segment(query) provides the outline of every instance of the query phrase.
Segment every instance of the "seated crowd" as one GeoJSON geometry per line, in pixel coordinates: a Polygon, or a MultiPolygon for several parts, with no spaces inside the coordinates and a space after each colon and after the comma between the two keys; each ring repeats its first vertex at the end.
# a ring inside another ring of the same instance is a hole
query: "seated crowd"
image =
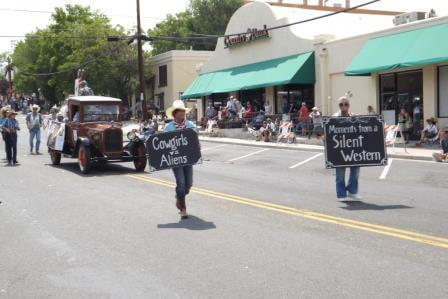
{"type": "Polygon", "coordinates": [[[272,114],[272,108],[268,105],[264,106],[264,110],[256,111],[251,102],[249,102],[244,106],[234,97],[230,97],[226,106],[222,106],[218,109],[213,106],[212,102],[209,102],[205,113],[205,117],[201,120],[201,127],[211,134],[214,128],[240,128],[247,127],[251,135],[255,136],[256,140],[263,140],[267,142],[275,141],[279,142],[284,141],[294,143],[297,135],[310,138],[314,135],[318,139],[323,135],[323,122],[322,115],[317,107],[314,107],[310,113],[304,101],[296,111],[296,112],[277,115],[272,114]]]}

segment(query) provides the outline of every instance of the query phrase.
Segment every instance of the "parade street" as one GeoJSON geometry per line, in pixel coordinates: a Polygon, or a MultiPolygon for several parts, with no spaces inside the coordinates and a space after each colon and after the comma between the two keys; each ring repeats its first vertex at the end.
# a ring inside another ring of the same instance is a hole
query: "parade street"
{"type": "Polygon", "coordinates": [[[173,298],[196,297],[248,298],[321,297],[344,298],[446,298],[448,294],[448,187],[446,179],[448,164],[394,159],[389,167],[361,168],[360,188],[363,201],[349,204],[338,202],[335,195],[334,171],[325,169],[323,153],[261,148],[202,142],[203,163],[194,167],[194,187],[187,201],[190,218],[181,222],[175,204],[172,171],[135,173],[132,163],[97,165],[89,175],[81,175],[76,161],[63,158],[61,166],[52,166],[43,141],[42,156],[28,155],[28,139],[23,116],[18,116],[22,127],[18,141],[20,167],[0,167],[1,202],[0,209],[0,298],[173,298]]]}

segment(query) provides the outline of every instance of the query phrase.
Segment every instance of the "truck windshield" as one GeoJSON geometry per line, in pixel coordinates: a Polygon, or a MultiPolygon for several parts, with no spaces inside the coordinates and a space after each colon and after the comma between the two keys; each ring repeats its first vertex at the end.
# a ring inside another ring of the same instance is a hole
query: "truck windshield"
{"type": "Polygon", "coordinates": [[[119,106],[117,105],[106,105],[102,104],[104,105],[85,105],[84,108],[84,121],[87,122],[110,121],[119,121],[119,106]]]}

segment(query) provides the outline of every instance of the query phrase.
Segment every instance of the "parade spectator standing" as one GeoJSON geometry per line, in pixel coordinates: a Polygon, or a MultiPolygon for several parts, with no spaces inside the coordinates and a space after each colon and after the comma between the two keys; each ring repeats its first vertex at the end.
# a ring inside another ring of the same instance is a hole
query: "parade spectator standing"
{"type": "Polygon", "coordinates": [[[301,135],[304,136],[308,133],[309,127],[310,122],[309,111],[307,107],[305,102],[302,102],[301,107],[299,110],[299,117],[298,122],[296,126],[296,131],[301,131],[301,135]]]}
{"type": "Polygon", "coordinates": [[[11,111],[8,113],[8,117],[4,122],[2,126],[2,130],[5,135],[6,151],[7,156],[8,166],[11,166],[19,164],[17,160],[17,133],[20,129],[19,124],[15,118],[17,114],[15,111],[11,111]]]}
{"type": "Polygon", "coordinates": [[[3,142],[4,140],[5,146],[5,155],[7,150],[6,144],[5,133],[2,128],[3,124],[4,124],[8,117],[8,109],[7,107],[3,107],[0,111],[0,130],[2,137],[3,142]]]}
{"type": "Polygon", "coordinates": [[[30,154],[33,154],[33,149],[35,149],[35,153],[40,156],[39,147],[40,149],[41,137],[41,129],[43,121],[40,113],[40,107],[37,105],[33,105],[32,108],[32,112],[29,113],[26,118],[26,122],[30,135],[29,139],[30,145],[30,154]],[[36,143],[34,147],[34,144],[34,139],[36,139],[36,143]]]}
{"type": "Polygon", "coordinates": [[[436,162],[448,162],[448,125],[445,125],[443,129],[440,134],[440,138],[442,149],[442,153],[435,153],[434,152],[433,157],[436,162]]]}
{"type": "MultiPolygon", "coordinates": [[[[176,206],[180,211],[181,219],[187,219],[188,217],[186,207],[186,197],[189,193],[193,183],[193,166],[188,166],[177,167],[173,168],[173,172],[176,180],[176,206]]],[[[184,101],[178,100],[173,102],[173,106],[167,109],[166,113],[169,118],[173,118],[173,121],[167,124],[165,128],[165,132],[170,132],[178,130],[189,129],[196,129],[195,125],[190,121],[186,120],[186,115],[189,111],[185,106],[184,101]]]]}
{"type": "Polygon", "coordinates": [[[244,119],[245,118],[249,120],[251,120],[253,118],[254,114],[253,107],[251,103],[249,102],[248,101],[246,111],[244,115],[244,119]]]}
{"type": "Polygon", "coordinates": [[[272,115],[272,109],[268,102],[266,100],[266,103],[264,107],[265,115],[269,116],[272,115]]]}
{"type": "Polygon", "coordinates": [[[403,135],[403,140],[404,138],[405,143],[409,143],[409,138],[412,131],[413,125],[412,119],[410,115],[406,110],[407,109],[402,108],[398,116],[398,120],[400,131],[403,135]]]}
{"type": "Polygon", "coordinates": [[[207,120],[212,120],[216,118],[217,114],[217,112],[214,106],[212,105],[214,104],[210,101],[208,104],[208,106],[206,110],[207,120]]]}
{"type": "Polygon", "coordinates": [[[310,112],[310,117],[312,121],[313,125],[313,133],[317,136],[315,137],[320,138],[323,134],[323,120],[322,115],[317,107],[313,107],[311,114],[310,112]]]}
{"type": "MultiPolygon", "coordinates": [[[[348,184],[347,186],[346,183],[345,177],[346,171],[346,167],[336,168],[336,185],[337,199],[343,202],[348,201],[352,199],[357,200],[361,200],[362,198],[359,194],[359,183],[360,167],[350,167],[350,174],[348,184]]],[[[350,103],[347,97],[344,96],[339,99],[339,112],[338,112],[332,116],[337,117],[348,117],[353,115],[350,112],[350,103]]]]}
{"type": "Polygon", "coordinates": [[[234,97],[232,95],[227,102],[226,109],[229,114],[230,114],[229,117],[233,119],[234,118],[237,116],[237,109],[235,105],[234,97]]]}

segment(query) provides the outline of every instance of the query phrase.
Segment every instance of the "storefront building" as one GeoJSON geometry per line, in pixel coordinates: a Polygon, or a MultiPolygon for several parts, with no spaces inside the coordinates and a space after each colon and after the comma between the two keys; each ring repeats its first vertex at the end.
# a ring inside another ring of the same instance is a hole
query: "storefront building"
{"type": "Polygon", "coordinates": [[[147,89],[146,93],[151,101],[162,111],[171,106],[173,101],[181,99],[182,94],[193,81],[197,77],[197,73],[201,66],[208,62],[213,53],[210,51],[200,51],[174,50],[152,57],[149,61],[149,67],[152,75],[148,80],[146,85],[147,89]]]}
{"type": "MultiPolygon", "coordinates": [[[[337,100],[340,96],[347,95],[351,98],[353,113],[365,114],[369,105],[384,116],[387,123],[397,123],[397,118],[400,108],[406,109],[414,119],[416,126],[416,136],[423,125],[423,120],[432,117],[439,118],[439,126],[448,123],[448,38],[448,17],[433,18],[393,27],[391,18],[383,27],[387,29],[336,40],[333,35],[317,35],[313,38],[301,38],[300,25],[268,31],[264,29],[290,23],[290,19],[280,17],[275,7],[262,2],[254,2],[245,5],[235,12],[228,25],[226,34],[236,34],[229,38],[220,38],[213,56],[203,67],[199,76],[184,93],[183,98],[198,98],[203,107],[210,100],[217,105],[224,105],[230,95],[236,96],[243,103],[249,101],[261,111],[266,103],[273,108],[272,113],[282,113],[291,104],[297,107],[302,102],[306,102],[309,109],[317,105],[325,115],[330,115],[338,110],[337,100]]],[[[339,15],[338,23],[351,16],[339,15]]],[[[326,31],[333,30],[330,25],[326,31]]],[[[349,27],[345,30],[353,30],[349,27]]]]}

